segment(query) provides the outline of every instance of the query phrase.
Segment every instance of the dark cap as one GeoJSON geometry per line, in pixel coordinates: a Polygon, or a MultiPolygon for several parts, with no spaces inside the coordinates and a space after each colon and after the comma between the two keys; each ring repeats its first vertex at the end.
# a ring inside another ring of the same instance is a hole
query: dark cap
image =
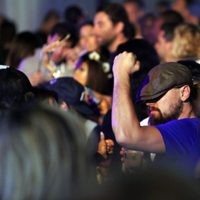
{"type": "Polygon", "coordinates": [[[170,62],[166,63],[160,64],[151,69],[142,84],[142,86],[138,94],[137,99],[139,101],[151,101],[160,97],[166,93],[166,92],[175,87],[180,87],[186,84],[187,85],[192,85],[192,75],[190,70],[185,66],[181,64],[174,62],[170,62]]]}
{"type": "Polygon", "coordinates": [[[60,78],[54,79],[44,84],[43,83],[43,87],[51,91],[53,91],[57,93],[58,97],[58,101],[60,102],[64,101],[69,104],[75,104],[80,102],[80,98],[83,91],[84,91],[84,87],[72,78],[70,77],[62,77],[60,78]]]}
{"type": "Polygon", "coordinates": [[[47,89],[56,93],[58,97],[58,101],[62,102],[63,101],[74,108],[77,112],[87,117],[90,116],[95,116],[99,115],[99,110],[97,109],[97,105],[89,104],[84,101],[81,100],[81,98],[85,90],[85,89],[82,85],[72,78],[70,77],[62,77],[60,78],[54,79],[49,82],[45,83],[42,87],[47,89]]]}

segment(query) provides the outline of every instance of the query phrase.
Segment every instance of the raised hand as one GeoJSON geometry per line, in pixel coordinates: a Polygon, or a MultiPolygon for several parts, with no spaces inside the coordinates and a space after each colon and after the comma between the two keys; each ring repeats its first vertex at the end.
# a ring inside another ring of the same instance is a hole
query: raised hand
{"type": "Polygon", "coordinates": [[[138,60],[137,62],[136,56],[132,53],[124,52],[120,54],[115,57],[113,67],[113,72],[115,76],[122,74],[122,73],[131,74],[139,70],[140,68],[140,64],[138,60]]]}

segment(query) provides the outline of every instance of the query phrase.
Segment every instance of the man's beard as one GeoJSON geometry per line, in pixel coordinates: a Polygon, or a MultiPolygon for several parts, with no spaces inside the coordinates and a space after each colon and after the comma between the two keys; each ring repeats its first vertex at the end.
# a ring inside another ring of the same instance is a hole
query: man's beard
{"type": "Polygon", "coordinates": [[[152,116],[149,116],[149,124],[152,125],[156,125],[163,124],[172,120],[174,120],[178,119],[181,113],[182,113],[183,107],[183,102],[179,101],[176,105],[173,105],[172,109],[169,111],[171,112],[163,115],[159,109],[155,108],[152,109],[155,110],[158,112],[159,112],[159,117],[155,118],[152,114],[152,116]]]}
{"type": "Polygon", "coordinates": [[[103,41],[102,40],[101,46],[104,48],[109,49],[110,45],[115,41],[116,37],[117,36],[112,36],[114,37],[103,41]]]}

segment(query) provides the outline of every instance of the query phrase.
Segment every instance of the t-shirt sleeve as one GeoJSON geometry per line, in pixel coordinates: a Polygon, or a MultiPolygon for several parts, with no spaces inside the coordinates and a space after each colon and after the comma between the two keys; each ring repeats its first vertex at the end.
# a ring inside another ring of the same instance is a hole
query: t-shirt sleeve
{"type": "Polygon", "coordinates": [[[176,120],[169,122],[165,124],[156,126],[156,127],[160,132],[162,136],[165,145],[166,151],[167,154],[172,155],[180,154],[184,155],[190,153],[193,148],[195,147],[197,142],[199,142],[198,130],[199,128],[199,121],[196,119],[190,120],[192,119],[183,119],[181,120],[176,120]]]}

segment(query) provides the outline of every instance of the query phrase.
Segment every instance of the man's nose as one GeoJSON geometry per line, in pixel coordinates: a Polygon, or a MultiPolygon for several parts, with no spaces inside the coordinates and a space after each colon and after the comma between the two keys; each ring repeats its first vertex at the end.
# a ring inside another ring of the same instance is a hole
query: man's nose
{"type": "Polygon", "coordinates": [[[155,103],[153,102],[149,102],[145,104],[147,105],[146,106],[150,107],[154,107],[155,103]]]}

